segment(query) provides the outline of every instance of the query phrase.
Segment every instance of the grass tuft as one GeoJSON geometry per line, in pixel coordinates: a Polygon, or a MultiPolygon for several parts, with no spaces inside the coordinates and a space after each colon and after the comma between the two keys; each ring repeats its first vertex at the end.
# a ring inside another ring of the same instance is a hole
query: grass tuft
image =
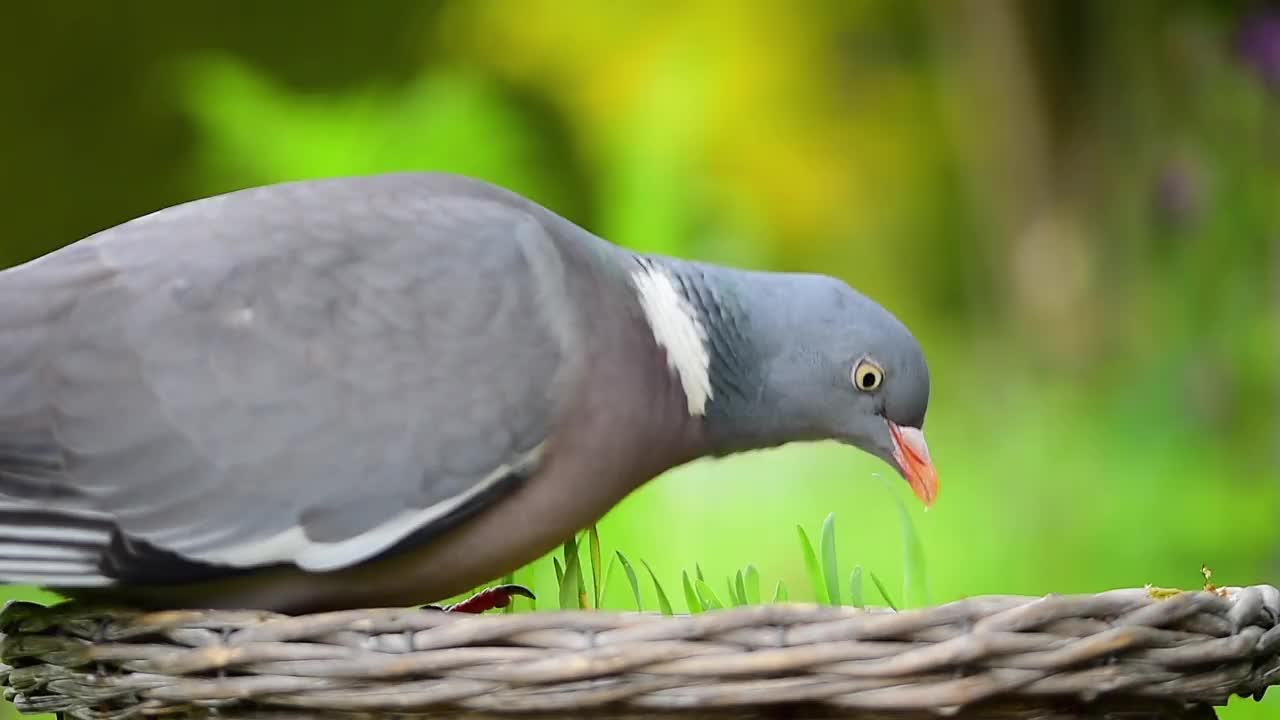
{"type": "Polygon", "coordinates": [[[695,591],[687,571],[682,571],[682,579],[683,589],[687,606],[690,614],[697,614],[705,610],[701,600],[695,591]]]}
{"type": "Polygon", "coordinates": [[[587,601],[580,565],[578,546],[576,538],[571,538],[565,542],[563,547],[565,562],[563,577],[559,590],[560,609],[586,609],[587,601]]]}
{"type": "Polygon", "coordinates": [[[712,589],[703,579],[696,579],[694,582],[694,587],[698,597],[704,609],[711,610],[722,609],[724,606],[712,589]]]}
{"type": "MultiPolygon", "coordinates": [[[[639,576],[632,564],[621,551],[613,551],[605,567],[599,531],[595,525],[565,541],[561,555],[552,557],[560,606],[564,609],[601,609],[608,604],[607,590],[616,564],[620,565],[626,577],[637,612],[645,612],[639,576]],[[583,543],[587,546],[590,568],[589,578],[580,558],[583,543]]],[[[905,507],[895,495],[901,513],[905,571],[903,594],[906,604],[896,602],[881,579],[873,573],[856,564],[847,578],[848,604],[861,609],[866,607],[865,575],[869,575],[872,583],[888,607],[896,611],[927,598],[923,575],[923,550],[905,507]]],[[[724,578],[724,599],[714,592],[700,563],[695,563],[692,577],[688,571],[681,571],[681,587],[689,614],[715,609],[762,604],[762,575],[756,565],[749,563],[724,578]]],[[[822,522],[817,553],[803,525],[796,526],[802,559],[813,596],[818,604],[838,606],[845,603],[836,546],[835,513],[829,513],[822,522]]],[[[647,561],[641,561],[653,585],[660,613],[674,616],[674,609],[656,573],[647,561]]],[[[770,603],[790,602],[786,584],[778,579],[774,586],[770,603]]],[[[503,578],[503,583],[515,583],[516,573],[503,578]]],[[[514,612],[509,606],[504,612],[514,612]]]]}

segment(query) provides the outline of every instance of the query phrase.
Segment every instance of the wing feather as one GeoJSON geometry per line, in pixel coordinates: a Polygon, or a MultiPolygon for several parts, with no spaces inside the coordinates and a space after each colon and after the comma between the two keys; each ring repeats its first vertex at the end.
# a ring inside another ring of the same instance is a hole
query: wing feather
{"type": "Polygon", "coordinates": [[[446,525],[490,502],[535,469],[558,409],[557,394],[576,366],[573,319],[563,297],[562,260],[555,242],[527,204],[487,186],[424,174],[301,183],[244,191],[173,208],[114,228],[41,261],[0,274],[0,290],[43,288],[50,307],[0,313],[0,366],[18,370],[0,384],[0,397],[40,398],[40,405],[9,417],[0,408],[0,500],[63,496],[45,514],[68,519],[63,528],[41,522],[0,541],[34,549],[0,557],[0,579],[29,577],[42,561],[50,579],[98,582],[100,569],[134,581],[162,582],[187,576],[182,563],[234,570],[285,562],[319,572],[357,564],[446,525]],[[91,569],[83,565],[84,534],[72,536],[80,511],[92,512],[98,554],[91,569]],[[61,545],[35,530],[64,532],[61,545]]]}

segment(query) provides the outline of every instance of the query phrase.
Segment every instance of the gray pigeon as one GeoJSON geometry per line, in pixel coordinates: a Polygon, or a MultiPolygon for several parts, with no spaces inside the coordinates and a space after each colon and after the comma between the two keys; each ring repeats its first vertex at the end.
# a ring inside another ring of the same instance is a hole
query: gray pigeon
{"type": "Polygon", "coordinates": [[[860,448],[895,467],[925,504],[933,502],[938,481],[922,434],[930,382],[922,351],[909,331],[884,308],[829,276],[744,271],[624,251],[523,197],[484,182],[446,174],[409,173],[288,183],[233,192],[156,211],[0,273],[0,583],[40,585],[66,595],[155,607],[259,608],[287,612],[419,604],[455,595],[534,560],[592,522],[653,476],[695,458],[831,438],[860,448]]]}

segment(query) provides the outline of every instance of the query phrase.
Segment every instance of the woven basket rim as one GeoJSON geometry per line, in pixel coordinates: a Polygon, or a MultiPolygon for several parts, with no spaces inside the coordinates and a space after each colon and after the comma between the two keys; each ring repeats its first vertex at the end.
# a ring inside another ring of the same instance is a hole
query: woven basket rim
{"type": "Polygon", "coordinates": [[[66,603],[50,606],[11,601],[0,614],[0,683],[22,711],[65,711],[70,717],[125,718],[219,708],[222,716],[252,707],[257,712],[406,712],[501,715],[511,713],[590,713],[593,717],[727,711],[801,703],[833,712],[953,712],[992,703],[1162,703],[1220,705],[1233,695],[1258,696],[1280,680],[1280,591],[1268,584],[1206,591],[1123,588],[1090,594],[981,595],[913,609],[835,607],[808,603],[764,604],[669,616],[648,612],[576,609],[466,616],[425,609],[376,608],[289,616],[262,611],[206,610],[141,611],[66,603]]]}

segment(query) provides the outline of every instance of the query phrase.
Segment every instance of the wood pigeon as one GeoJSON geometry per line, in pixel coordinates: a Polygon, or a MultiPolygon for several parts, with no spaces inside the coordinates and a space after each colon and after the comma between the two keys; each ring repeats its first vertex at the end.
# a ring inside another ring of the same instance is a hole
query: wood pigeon
{"type": "Polygon", "coordinates": [[[518,194],[478,180],[440,173],[400,173],[275,184],[197,200],[128,221],[0,274],[0,583],[37,585],[70,596],[150,607],[255,608],[286,612],[419,604],[456,595],[540,557],[659,473],[693,459],[830,438],[870,452],[896,469],[926,506],[936,497],[937,477],[922,433],[930,377],[921,349],[907,328],[882,307],[830,276],[745,271],[622,250],[518,194]]]}

